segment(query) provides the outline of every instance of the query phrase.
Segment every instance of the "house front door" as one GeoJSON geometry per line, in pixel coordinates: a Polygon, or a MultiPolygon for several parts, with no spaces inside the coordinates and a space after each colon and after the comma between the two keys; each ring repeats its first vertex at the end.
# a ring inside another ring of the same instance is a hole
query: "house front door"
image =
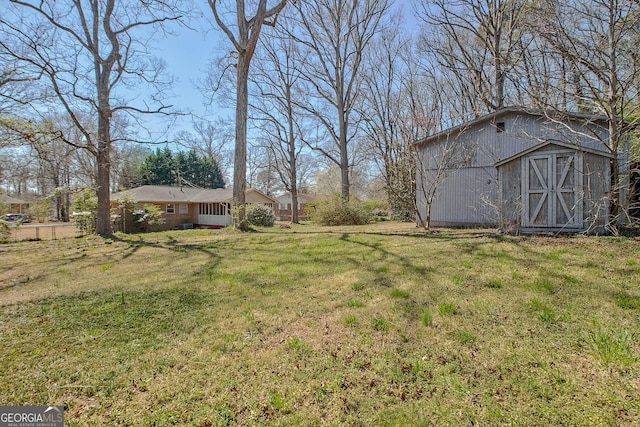
{"type": "Polygon", "coordinates": [[[522,163],[522,193],[523,205],[522,220],[524,226],[546,228],[573,228],[582,226],[583,217],[580,173],[582,160],[580,153],[572,152],[551,152],[553,153],[534,154],[523,158],[522,163]]]}

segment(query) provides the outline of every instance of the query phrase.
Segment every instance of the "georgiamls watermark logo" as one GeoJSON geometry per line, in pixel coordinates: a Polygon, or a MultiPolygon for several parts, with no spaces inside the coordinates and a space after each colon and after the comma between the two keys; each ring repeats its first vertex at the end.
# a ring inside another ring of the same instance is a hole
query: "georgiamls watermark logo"
{"type": "Polygon", "coordinates": [[[61,406],[0,406],[0,427],[64,427],[64,408],[61,406]]]}

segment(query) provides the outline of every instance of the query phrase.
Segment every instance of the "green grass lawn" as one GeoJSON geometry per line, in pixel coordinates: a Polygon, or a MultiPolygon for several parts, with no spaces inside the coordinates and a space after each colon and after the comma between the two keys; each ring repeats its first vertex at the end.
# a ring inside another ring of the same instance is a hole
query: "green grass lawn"
{"type": "Polygon", "coordinates": [[[0,405],[66,405],[66,425],[182,425],[205,426],[246,425],[549,425],[640,425],[640,239],[605,237],[511,237],[480,230],[443,230],[435,234],[424,233],[409,224],[385,223],[362,227],[326,228],[306,225],[249,232],[195,230],[120,236],[113,240],[90,238],[0,245],[0,405]]]}

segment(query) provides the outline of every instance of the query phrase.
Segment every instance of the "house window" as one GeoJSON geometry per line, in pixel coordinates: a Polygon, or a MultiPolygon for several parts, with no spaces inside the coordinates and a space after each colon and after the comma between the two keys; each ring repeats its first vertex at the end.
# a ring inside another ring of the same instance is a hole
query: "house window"
{"type": "Polygon", "coordinates": [[[209,215],[222,216],[227,215],[227,205],[219,203],[203,203],[199,205],[199,215],[209,215]]]}
{"type": "Polygon", "coordinates": [[[166,214],[174,214],[175,212],[175,205],[173,204],[167,204],[166,207],[166,214]]]}
{"type": "Polygon", "coordinates": [[[185,215],[183,214],[188,214],[188,205],[186,204],[179,204],[179,214],[185,215]]]}
{"type": "Polygon", "coordinates": [[[496,132],[499,133],[503,133],[505,130],[505,122],[497,122],[496,125],[496,132]]]}
{"type": "Polygon", "coordinates": [[[279,203],[279,209],[282,210],[287,210],[288,208],[288,204],[286,203],[279,203]]]}

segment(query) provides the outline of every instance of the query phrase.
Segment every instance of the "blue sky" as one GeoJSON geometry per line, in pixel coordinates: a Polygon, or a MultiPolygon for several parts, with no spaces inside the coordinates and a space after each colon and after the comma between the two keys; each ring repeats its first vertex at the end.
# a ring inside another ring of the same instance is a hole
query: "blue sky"
{"type": "MultiPolygon", "coordinates": [[[[217,26],[212,21],[211,12],[207,4],[198,2],[202,6],[201,16],[189,24],[194,30],[181,29],[178,36],[173,36],[158,41],[158,51],[154,53],[164,60],[167,66],[167,72],[175,77],[174,97],[169,101],[181,111],[190,112],[211,121],[221,118],[226,119],[233,119],[233,110],[229,108],[224,108],[214,105],[208,107],[204,105],[205,99],[195,85],[197,81],[204,78],[213,58],[227,51],[231,48],[230,42],[217,26]]],[[[409,22],[407,27],[416,29],[416,23],[408,0],[396,0],[395,7],[404,8],[405,18],[409,22]]],[[[190,130],[192,118],[188,117],[181,117],[167,136],[171,138],[178,130],[190,130]]],[[[160,129],[165,127],[166,119],[153,120],[150,125],[160,129]]]]}
{"type": "MultiPolygon", "coordinates": [[[[166,62],[166,72],[175,78],[172,98],[168,101],[181,111],[187,112],[213,120],[219,117],[225,117],[229,114],[229,110],[219,110],[216,105],[208,108],[204,105],[205,100],[200,91],[196,86],[196,82],[205,77],[210,63],[216,52],[225,47],[227,41],[223,34],[216,28],[212,28],[204,16],[197,21],[188,23],[194,30],[181,29],[177,35],[158,41],[158,50],[154,53],[166,62]]],[[[176,130],[190,130],[191,117],[179,118],[176,124],[176,130]]],[[[207,14],[207,9],[202,11],[207,14]]]]}

